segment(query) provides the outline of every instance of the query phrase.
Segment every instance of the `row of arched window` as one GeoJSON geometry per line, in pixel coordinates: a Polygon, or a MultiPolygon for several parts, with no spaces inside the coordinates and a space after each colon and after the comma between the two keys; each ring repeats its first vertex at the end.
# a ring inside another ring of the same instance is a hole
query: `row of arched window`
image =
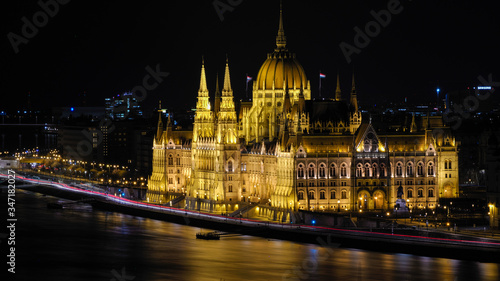
{"type": "MultiPolygon", "coordinates": [[[[424,197],[424,189],[422,188],[418,188],[417,191],[416,197],[421,198],[419,197],[424,197]]],[[[413,189],[408,189],[407,192],[407,198],[409,199],[414,197],[413,189]]],[[[430,188],[427,192],[427,197],[434,197],[434,189],[430,188]]]]}
{"type": "MultiPolygon", "coordinates": [[[[325,190],[320,190],[319,193],[319,198],[316,197],[316,193],[313,189],[308,192],[308,199],[314,200],[315,199],[327,199],[327,191],[325,190]]],[[[340,195],[340,197],[337,197],[337,193],[336,190],[331,190],[329,195],[329,199],[347,199],[347,190],[343,189],[345,190],[341,190],[340,195]]],[[[298,191],[298,200],[304,200],[304,198],[305,192],[301,190],[302,191],[298,191]]]]}
{"type": "MultiPolygon", "coordinates": [[[[327,171],[327,169],[326,164],[322,163],[319,165],[318,172],[317,170],[318,175],[317,176],[321,178],[325,178],[328,172],[328,174],[329,178],[337,177],[339,172],[341,177],[346,177],[347,175],[347,164],[343,162],[340,166],[340,171],[338,171],[337,165],[333,163],[329,166],[327,171]]],[[[316,168],[314,164],[310,163],[307,168],[307,177],[310,178],[315,178],[316,176],[316,168]]],[[[300,179],[305,177],[305,166],[302,162],[298,166],[297,175],[300,179]]]]}
{"type": "MultiPolygon", "coordinates": [[[[298,166],[297,173],[298,178],[303,178],[307,176],[307,178],[326,178],[328,173],[328,177],[333,178],[338,176],[339,170],[334,162],[327,168],[326,164],[321,163],[316,171],[315,163],[310,163],[307,167],[307,171],[304,164],[300,163],[298,166]]],[[[387,177],[387,171],[384,163],[377,165],[376,163],[372,164],[367,163],[365,164],[358,163],[356,167],[356,177],[387,177]]],[[[406,176],[415,176],[415,171],[417,176],[434,176],[434,163],[429,162],[425,170],[423,162],[418,162],[416,172],[412,162],[408,162],[406,166],[406,176]]],[[[395,176],[403,176],[403,162],[397,162],[395,169],[395,176]]],[[[343,162],[340,166],[340,177],[344,177],[347,176],[347,164],[343,162]]],[[[445,162],[447,169],[451,168],[451,162],[445,162]]]]}
{"type": "MultiPolygon", "coordinates": [[[[406,166],[406,176],[415,176],[414,166],[412,162],[408,162],[406,166]]],[[[424,166],[423,162],[419,162],[417,165],[416,176],[425,176],[425,173],[424,166]]],[[[397,177],[403,176],[403,163],[399,161],[396,165],[395,172],[395,176],[399,176],[397,177]]],[[[427,176],[434,176],[434,164],[430,161],[427,165],[427,176]]]]}
{"type": "Polygon", "coordinates": [[[360,163],[358,163],[356,170],[356,177],[376,177],[380,176],[381,177],[387,177],[385,164],[380,164],[380,167],[375,163],[371,165],[367,162],[364,166],[360,163]]]}

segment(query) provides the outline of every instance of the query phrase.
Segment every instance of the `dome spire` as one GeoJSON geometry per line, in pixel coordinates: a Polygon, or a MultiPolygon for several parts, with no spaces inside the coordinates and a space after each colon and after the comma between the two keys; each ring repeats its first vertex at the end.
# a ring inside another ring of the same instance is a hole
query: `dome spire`
{"type": "Polygon", "coordinates": [[[283,25],[282,6],[282,1],[280,1],[280,12],[279,27],[278,34],[276,38],[277,51],[278,50],[287,48],[286,47],[286,37],[284,33],[283,25]]]}

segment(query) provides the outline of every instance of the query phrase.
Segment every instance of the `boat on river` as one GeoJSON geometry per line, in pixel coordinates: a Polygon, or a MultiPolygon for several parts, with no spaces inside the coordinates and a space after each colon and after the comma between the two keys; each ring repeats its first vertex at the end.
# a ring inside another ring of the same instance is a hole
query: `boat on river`
{"type": "Polygon", "coordinates": [[[196,234],[196,238],[198,239],[211,240],[220,240],[220,235],[216,232],[200,232],[196,234]]]}

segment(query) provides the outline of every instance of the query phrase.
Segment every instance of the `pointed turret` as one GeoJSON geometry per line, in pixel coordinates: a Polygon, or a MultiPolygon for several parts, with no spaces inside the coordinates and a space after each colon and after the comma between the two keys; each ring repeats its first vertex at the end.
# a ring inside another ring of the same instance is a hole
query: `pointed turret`
{"type": "Polygon", "coordinates": [[[412,114],[412,119],[410,127],[410,132],[412,133],[417,131],[417,128],[415,120],[415,113],[412,114]]]}
{"type": "Polygon", "coordinates": [[[351,107],[355,110],[353,111],[356,112],[358,111],[358,105],[356,91],[355,86],[355,82],[354,75],[353,73],[352,80],[352,88],[350,98],[350,103],[351,107]]]}
{"type": "Polygon", "coordinates": [[[199,94],[199,96],[208,96],[208,90],[207,86],[205,70],[204,63],[204,59],[202,56],[202,65],[200,79],[200,87],[198,92],[199,94]]]}
{"type": "Polygon", "coordinates": [[[281,50],[286,49],[286,37],[284,33],[283,23],[283,19],[282,4],[280,1],[280,11],[279,28],[278,33],[276,37],[276,42],[277,50],[281,50]]]}
{"type": "Polygon", "coordinates": [[[222,95],[225,96],[231,95],[232,97],[232,90],[231,86],[229,68],[227,55],[226,57],[226,65],[225,69],[224,82],[223,86],[222,95]]]}
{"type": "Polygon", "coordinates": [[[160,110],[159,111],[159,118],[157,127],[157,131],[156,138],[158,143],[161,138],[163,133],[163,126],[161,114],[162,114],[160,110]]]}
{"type": "Polygon", "coordinates": [[[227,56],[226,58],[226,64],[224,78],[224,83],[222,93],[221,101],[219,111],[217,117],[217,142],[222,143],[237,143],[237,121],[234,102],[233,99],[233,92],[231,86],[229,70],[229,66],[227,56]]]}
{"type": "Polygon", "coordinates": [[[202,57],[202,64],[200,80],[200,87],[198,93],[196,108],[195,119],[193,133],[193,142],[197,142],[198,138],[205,137],[213,137],[214,128],[213,119],[214,121],[213,113],[211,107],[208,88],[207,87],[205,71],[204,63],[204,59],[202,57]]]}
{"type": "Polygon", "coordinates": [[[337,76],[337,85],[335,93],[335,99],[336,101],[340,101],[341,99],[341,95],[340,82],[339,73],[337,76]]]}

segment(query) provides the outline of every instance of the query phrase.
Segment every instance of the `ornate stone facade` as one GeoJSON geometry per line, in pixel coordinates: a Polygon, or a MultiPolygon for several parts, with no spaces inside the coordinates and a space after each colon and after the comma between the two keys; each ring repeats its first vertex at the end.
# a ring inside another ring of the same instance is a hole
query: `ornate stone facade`
{"type": "Polygon", "coordinates": [[[253,91],[252,103],[242,103],[237,115],[233,98],[228,60],[226,64],[222,96],[217,86],[214,107],[210,103],[203,62],[195,117],[192,132],[172,131],[169,119],[165,129],[160,117],[157,135],[154,141],[153,172],[149,180],[147,198],[149,202],[163,203],[185,194],[185,208],[230,213],[251,203],[258,203],[271,217],[287,220],[296,210],[329,211],[394,210],[398,187],[403,188],[403,196],[409,208],[435,208],[440,197],[458,197],[458,145],[439,117],[425,117],[418,125],[414,115],[411,123],[397,132],[381,133],[369,121],[362,122],[353,76],[349,101],[343,101],[338,82],[334,100],[311,101],[311,88],[305,72],[293,53],[287,50],[281,13],[275,51],[268,55],[259,72],[253,91]]]}

